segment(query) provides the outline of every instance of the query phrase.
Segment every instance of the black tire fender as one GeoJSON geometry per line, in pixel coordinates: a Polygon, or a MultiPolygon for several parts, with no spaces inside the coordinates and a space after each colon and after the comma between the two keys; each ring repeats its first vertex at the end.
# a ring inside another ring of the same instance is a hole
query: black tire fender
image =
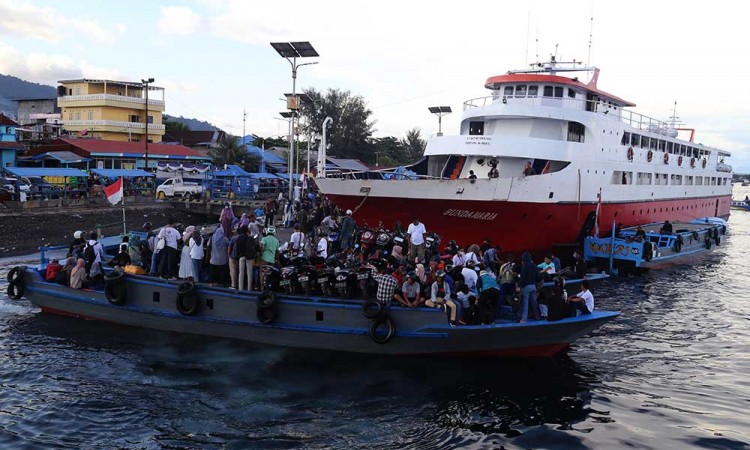
{"type": "Polygon", "coordinates": [[[25,286],[23,282],[19,282],[17,283],[12,283],[8,285],[7,290],[7,296],[12,300],[18,300],[22,298],[25,292],[25,286]]]}
{"type": "Polygon", "coordinates": [[[26,266],[16,266],[9,271],[7,275],[7,279],[8,283],[12,284],[16,284],[23,279],[24,274],[26,270],[26,266]]]}
{"type": "Polygon", "coordinates": [[[712,245],[712,241],[710,237],[707,234],[705,241],[705,245],[706,249],[711,249],[712,245]]]}
{"type": "Polygon", "coordinates": [[[275,322],[278,317],[278,300],[275,292],[270,290],[265,290],[258,296],[256,317],[260,323],[267,324],[271,324],[275,322]]]}
{"type": "Polygon", "coordinates": [[[719,246],[721,242],[721,239],[719,234],[718,231],[715,234],[714,239],[716,247],[717,246],[719,246]]]}
{"type": "Polygon", "coordinates": [[[117,305],[124,305],[127,301],[127,286],[123,283],[105,283],[105,295],[110,304],[117,305]]]}
{"type": "Polygon", "coordinates": [[[177,289],[176,308],[181,315],[191,316],[196,314],[200,311],[201,305],[200,299],[195,290],[195,284],[189,280],[180,284],[177,289]]]}
{"type": "Polygon", "coordinates": [[[681,252],[682,246],[683,241],[681,236],[678,235],[675,241],[673,248],[676,253],[677,253],[681,252]]]}
{"type": "Polygon", "coordinates": [[[391,341],[395,337],[396,329],[395,321],[388,315],[384,315],[372,320],[368,329],[368,333],[373,342],[383,345],[391,341]],[[379,334],[378,330],[383,324],[387,325],[387,331],[385,335],[379,334]]]}
{"type": "Polygon", "coordinates": [[[699,239],[699,235],[697,231],[693,231],[692,236],[692,237],[694,241],[698,241],[699,239]]]}
{"type": "Polygon", "coordinates": [[[366,318],[371,319],[375,319],[379,317],[383,314],[384,310],[383,305],[379,302],[375,300],[367,300],[362,306],[363,314],[366,318]]]}

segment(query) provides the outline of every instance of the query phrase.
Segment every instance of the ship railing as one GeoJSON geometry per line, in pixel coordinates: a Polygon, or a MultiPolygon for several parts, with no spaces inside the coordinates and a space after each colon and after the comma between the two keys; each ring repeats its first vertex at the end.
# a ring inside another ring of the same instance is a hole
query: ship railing
{"type": "MultiPolygon", "coordinates": [[[[592,109],[591,100],[563,97],[528,96],[518,97],[513,95],[505,96],[496,94],[491,96],[487,96],[470,99],[463,103],[463,110],[465,111],[473,108],[489,106],[496,103],[532,106],[549,106],[580,110],[584,111],[592,109]]],[[[617,119],[637,129],[660,134],[667,134],[674,129],[669,123],[621,108],[607,101],[599,99],[593,107],[595,113],[617,119]]]]}
{"type": "Polygon", "coordinates": [[[386,168],[388,169],[364,170],[348,170],[344,171],[340,170],[332,172],[327,171],[326,178],[356,179],[360,179],[362,175],[377,173],[383,177],[382,179],[401,181],[402,180],[431,179],[429,180],[447,180],[450,178],[415,174],[405,174],[401,172],[397,172],[394,168],[386,168]],[[393,178],[386,178],[386,175],[393,175],[393,178]]]}

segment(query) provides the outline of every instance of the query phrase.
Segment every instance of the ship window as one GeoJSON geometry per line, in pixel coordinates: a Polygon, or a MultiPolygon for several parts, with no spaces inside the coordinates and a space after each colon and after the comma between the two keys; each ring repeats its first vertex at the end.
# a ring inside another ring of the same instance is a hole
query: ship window
{"type": "Polygon", "coordinates": [[[524,97],[526,96],[526,92],[527,86],[525,85],[518,85],[517,87],[516,85],[515,96],[516,97],[524,97]]]}
{"type": "Polygon", "coordinates": [[[544,91],[543,96],[546,97],[553,97],[553,87],[551,86],[544,86],[544,91]]]}
{"type": "Polygon", "coordinates": [[[659,140],[658,143],[658,148],[660,151],[664,151],[665,149],[666,141],[662,140],[659,140]]]}
{"type": "Polygon", "coordinates": [[[570,142],[578,142],[583,143],[585,135],[585,128],[582,123],[574,122],[568,122],[568,133],[567,140],[570,142]]]}
{"type": "Polygon", "coordinates": [[[559,86],[554,88],[554,97],[558,98],[562,98],[563,96],[563,91],[564,91],[563,87],[559,86]]]}
{"type": "Polygon", "coordinates": [[[502,93],[506,96],[512,96],[513,94],[514,89],[513,86],[505,86],[504,89],[504,93],[502,93]]]}
{"type": "Polygon", "coordinates": [[[682,183],[682,176],[673,174],[672,176],[671,174],[671,184],[674,185],[681,185],[682,183]]]}
{"type": "Polygon", "coordinates": [[[573,98],[577,97],[576,96],[576,92],[572,89],[569,88],[568,91],[568,97],[573,98]]]}
{"type": "Polygon", "coordinates": [[[484,127],[484,122],[477,121],[475,122],[470,122],[469,135],[483,135],[484,127]]]}
{"type": "Polygon", "coordinates": [[[693,157],[696,158],[698,157],[699,150],[696,148],[694,149],[693,150],[693,157]]]}
{"type": "Polygon", "coordinates": [[[636,147],[638,147],[640,144],[640,135],[636,134],[632,134],[631,141],[631,146],[636,147]]]}
{"type": "Polygon", "coordinates": [[[650,141],[650,147],[652,150],[656,150],[657,149],[658,141],[657,139],[653,138],[651,138],[650,141]]]}
{"type": "Polygon", "coordinates": [[[693,185],[693,176],[686,176],[684,185],[693,185]]]}
{"type": "Polygon", "coordinates": [[[636,184],[641,185],[651,185],[652,178],[652,174],[650,173],[643,173],[639,172],[637,175],[637,179],[636,184]]]}
{"type": "Polygon", "coordinates": [[[644,148],[648,148],[649,146],[649,140],[650,138],[646,136],[643,136],[641,139],[641,147],[644,148]]]}
{"type": "Polygon", "coordinates": [[[672,153],[673,151],[673,142],[667,142],[666,144],[666,148],[668,153],[672,153]]]}
{"type": "Polygon", "coordinates": [[[538,86],[534,85],[530,85],[528,88],[528,96],[531,97],[536,97],[538,94],[538,86]]]}
{"type": "Polygon", "coordinates": [[[630,141],[630,133],[628,132],[624,132],[621,140],[621,144],[624,145],[628,145],[630,141]]]}

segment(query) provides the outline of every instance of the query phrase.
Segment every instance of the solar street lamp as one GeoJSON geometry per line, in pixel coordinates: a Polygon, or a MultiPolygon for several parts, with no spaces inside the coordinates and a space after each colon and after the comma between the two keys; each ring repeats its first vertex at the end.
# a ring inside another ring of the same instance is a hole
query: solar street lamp
{"type": "Polygon", "coordinates": [[[148,136],[149,120],[148,111],[149,103],[148,105],[149,84],[155,82],[154,78],[149,78],[147,79],[142,79],[142,84],[145,88],[145,148],[144,153],[145,165],[144,170],[148,170],[148,136]]]}
{"type": "MultiPolygon", "coordinates": [[[[305,41],[303,42],[275,42],[270,44],[278,53],[290,63],[292,70],[292,93],[290,97],[287,97],[287,107],[290,111],[295,112],[299,110],[300,100],[296,93],[296,80],[298,68],[306,65],[317,64],[316,62],[297,64],[297,58],[319,57],[319,55],[309,42],[305,41]]],[[[290,116],[290,125],[289,172],[291,178],[294,155],[294,128],[295,116],[290,116]]],[[[291,202],[293,198],[293,182],[290,178],[289,195],[289,201],[291,202]]]]}
{"type": "Polygon", "coordinates": [[[447,106],[437,106],[435,107],[430,107],[428,108],[431,113],[437,115],[439,120],[439,130],[436,136],[442,136],[442,127],[441,129],[442,121],[442,116],[446,115],[452,112],[451,107],[447,106]]]}

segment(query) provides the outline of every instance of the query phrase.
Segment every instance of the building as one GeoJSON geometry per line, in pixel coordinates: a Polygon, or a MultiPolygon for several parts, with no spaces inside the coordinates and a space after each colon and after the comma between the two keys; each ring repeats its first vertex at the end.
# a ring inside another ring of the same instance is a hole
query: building
{"type": "Polygon", "coordinates": [[[146,122],[148,122],[148,142],[161,142],[166,129],[162,122],[162,116],[165,109],[164,88],[148,86],[148,105],[146,101],[146,91],[143,84],[139,83],[107,80],[79,79],[76,80],[61,80],[58,89],[58,104],[62,111],[62,121],[65,130],[71,134],[102,139],[108,141],[145,142],[146,132],[146,122]]]}
{"type": "Polygon", "coordinates": [[[7,116],[0,114],[0,167],[12,167],[16,165],[16,153],[23,148],[16,140],[16,129],[18,128],[18,124],[7,116]]]}
{"type": "Polygon", "coordinates": [[[17,103],[17,117],[18,122],[22,128],[18,130],[20,141],[32,140],[51,139],[59,136],[59,131],[62,126],[61,117],[61,111],[57,104],[57,98],[34,98],[18,99],[14,101],[17,103]]]}
{"type": "MultiPolygon", "coordinates": [[[[128,169],[143,168],[145,164],[145,148],[144,143],[116,141],[110,141],[95,139],[59,138],[50,143],[36,146],[28,152],[34,161],[48,156],[63,161],[59,158],[71,153],[83,158],[90,159],[89,166],[98,169],[128,169]]],[[[155,168],[158,162],[199,163],[210,162],[210,158],[197,151],[181,145],[173,144],[153,143],[148,146],[149,168],[155,168]]]]}

